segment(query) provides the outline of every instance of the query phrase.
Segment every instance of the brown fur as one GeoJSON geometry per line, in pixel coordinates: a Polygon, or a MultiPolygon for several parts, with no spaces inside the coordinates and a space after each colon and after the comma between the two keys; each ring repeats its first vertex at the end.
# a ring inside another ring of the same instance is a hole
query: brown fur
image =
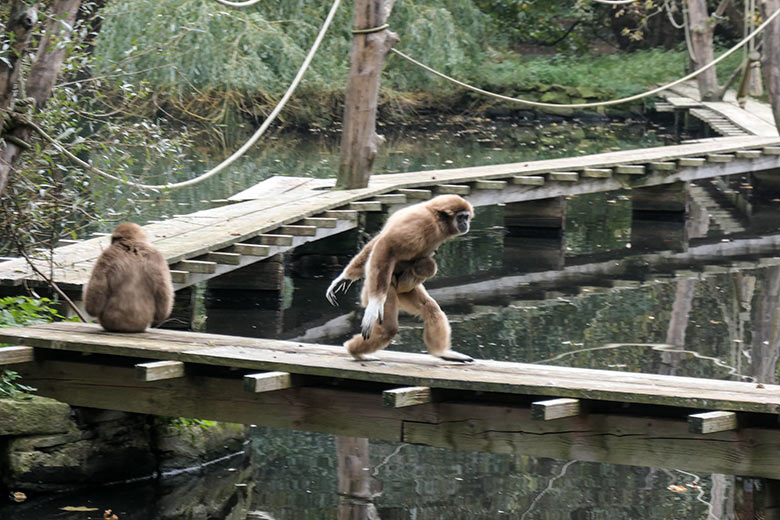
{"type": "Polygon", "coordinates": [[[173,305],[173,289],[168,265],[163,255],[148,243],[143,228],[133,223],[124,223],[117,226],[111,236],[112,243],[99,257],[94,267],[89,281],[83,292],[86,311],[97,318],[104,330],[118,332],[141,332],[151,325],[161,322],[170,315],[173,305]]]}
{"type": "Polygon", "coordinates": [[[356,255],[327,291],[327,298],[335,305],[335,294],[340,290],[345,290],[352,282],[365,276],[366,280],[362,294],[362,305],[367,308],[363,321],[363,333],[356,335],[344,344],[350,353],[358,359],[387,346],[398,331],[398,310],[404,310],[422,318],[425,324],[424,338],[430,353],[447,359],[467,360],[467,356],[451,351],[449,326],[446,316],[421,284],[436,273],[437,265],[431,256],[443,242],[468,230],[468,223],[473,216],[473,208],[467,201],[456,195],[443,195],[403,209],[390,216],[382,230],[356,255]],[[466,221],[465,231],[457,228],[458,215],[466,221]]]}

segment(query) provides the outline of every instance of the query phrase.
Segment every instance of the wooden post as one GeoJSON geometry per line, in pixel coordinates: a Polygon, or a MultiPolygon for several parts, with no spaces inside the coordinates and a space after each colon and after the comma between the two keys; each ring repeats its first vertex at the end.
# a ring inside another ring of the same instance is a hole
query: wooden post
{"type": "MultiPolygon", "coordinates": [[[[761,52],[761,66],[764,73],[765,85],[772,108],[776,126],[780,132],[780,17],[768,24],[764,31],[763,38],[763,48],[761,52]]],[[[780,0],[760,0],[758,3],[763,20],[780,8],[780,0]]]]}
{"type": "Polygon", "coordinates": [[[561,237],[565,229],[566,207],[566,200],[564,196],[535,200],[505,204],[504,213],[504,223],[510,235],[515,236],[552,238],[553,237],[561,237]]]}
{"type": "MultiPolygon", "coordinates": [[[[380,80],[380,76],[389,50],[398,40],[398,36],[386,28],[375,32],[359,33],[354,34],[352,47],[350,72],[345,99],[345,105],[339,170],[336,189],[351,189],[367,187],[378,146],[385,140],[376,133],[376,113],[380,80]]],[[[368,30],[381,27],[386,23],[395,0],[354,0],[354,30],[359,31],[368,30]]]]}

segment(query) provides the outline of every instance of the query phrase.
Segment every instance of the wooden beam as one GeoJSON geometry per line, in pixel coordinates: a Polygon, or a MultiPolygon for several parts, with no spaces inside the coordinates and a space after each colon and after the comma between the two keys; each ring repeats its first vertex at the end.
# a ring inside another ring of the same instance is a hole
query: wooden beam
{"type": "Polygon", "coordinates": [[[136,379],[143,381],[153,381],[179,378],[185,376],[185,363],[178,361],[165,360],[160,361],[141,363],[135,365],[135,371],[136,379]]]}
{"type": "Polygon", "coordinates": [[[240,265],[241,261],[241,256],[239,253],[231,252],[211,252],[203,256],[205,261],[214,262],[218,264],[231,265],[240,265]]]}
{"type": "Polygon", "coordinates": [[[322,217],[327,218],[336,218],[337,220],[341,220],[356,221],[358,218],[358,211],[352,210],[329,210],[322,213],[322,217]]]}
{"type": "Polygon", "coordinates": [[[545,421],[580,415],[581,411],[580,400],[567,398],[556,399],[533,402],[531,406],[531,415],[532,419],[545,421]]]}
{"type": "Polygon", "coordinates": [[[184,284],[188,282],[189,278],[189,272],[184,270],[179,270],[171,269],[170,272],[171,278],[173,283],[177,283],[184,284]]]}
{"type": "Polygon", "coordinates": [[[262,257],[270,255],[270,246],[266,245],[255,244],[245,243],[239,243],[232,246],[232,252],[248,256],[253,256],[262,257]]]}
{"type": "Polygon", "coordinates": [[[767,146],[762,149],[763,153],[767,155],[780,155],[780,146],[767,146]]]}
{"type": "Polygon", "coordinates": [[[384,204],[390,205],[399,204],[404,204],[408,201],[406,195],[399,193],[388,193],[374,196],[374,199],[384,204]]]}
{"type": "Polygon", "coordinates": [[[293,236],[289,235],[277,234],[262,234],[257,236],[262,245],[285,246],[292,246],[293,242],[293,236]]]}
{"type": "Polygon", "coordinates": [[[273,372],[267,372],[248,374],[243,377],[243,386],[245,391],[254,393],[265,392],[280,390],[297,386],[293,382],[293,376],[287,372],[271,371],[273,372]]]}
{"type": "Polygon", "coordinates": [[[706,159],[697,157],[681,157],[677,162],[679,167],[698,167],[702,166],[706,163],[706,159]]]}
{"type": "Polygon", "coordinates": [[[432,191],[428,189],[399,189],[395,191],[398,193],[403,194],[409,199],[429,200],[432,196],[432,191]]]}
{"type": "Polygon", "coordinates": [[[579,179],[578,172],[562,171],[549,172],[548,179],[552,181],[565,182],[577,182],[579,179]]]}
{"type": "Polygon", "coordinates": [[[707,161],[715,163],[727,163],[732,161],[735,159],[735,155],[731,154],[718,154],[712,153],[707,155],[707,161]]]}
{"type": "Polygon", "coordinates": [[[761,150],[736,150],[736,157],[742,159],[755,159],[760,158],[762,154],[761,150]]]}
{"type": "Polygon", "coordinates": [[[466,185],[454,184],[442,184],[434,187],[435,192],[438,194],[447,194],[468,195],[471,190],[470,186],[466,185]]]}
{"type": "Polygon", "coordinates": [[[279,232],[284,235],[301,236],[316,236],[317,227],[312,225],[284,225],[279,227],[279,232]]]}
{"type": "Polygon", "coordinates": [[[650,169],[654,171],[676,171],[678,165],[673,161],[655,161],[649,163],[650,169]]]}
{"type": "Polygon", "coordinates": [[[428,403],[433,402],[432,391],[431,387],[421,386],[408,387],[386,390],[382,393],[384,407],[398,408],[428,403]]]}
{"type": "Polygon", "coordinates": [[[519,175],[517,176],[513,176],[512,179],[513,184],[535,186],[540,186],[544,185],[545,181],[544,177],[540,175],[519,175]]]}
{"type": "Polygon", "coordinates": [[[0,347],[0,365],[15,364],[34,361],[34,348],[26,346],[8,346],[6,347],[0,347]]]}
{"type": "Polygon", "coordinates": [[[500,190],[504,189],[508,185],[508,181],[498,180],[477,180],[473,185],[474,189],[487,190],[500,190]]]}
{"type": "Polygon", "coordinates": [[[707,412],[688,415],[689,430],[693,433],[706,434],[733,430],[737,429],[737,416],[736,412],[718,411],[707,412]]]}
{"type": "Polygon", "coordinates": [[[187,271],[193,273],[213,274],[216,270],[216,262],[193,260],[182,260],[175,265],[175,270],[187,271]]]}
{"type": "Polygon", "coordinates": [[[618,165],[615,170],[617,174],[630,175],[640,175],[645,173],[645,166],[640,164],[627,164],[625,165],[618,165]]]}
{"type": "Polygon", "coordinates": [[[349,209],[358,211],[373,212],[382,212],[382,203],[378,201],[374,200],[368,200],[366,201],[359,201],[351,202],[348,206],[349,209]]]}
{"type": "Polygon", "coordinates": [[[322,217],[308,217],[301,220],[298,224],[305,226],[314,226],[318,228],[336,228],[338,223],[338,219],[334,218],[322,217]]]}
{"type": "Polygon", "coordinates": [[[610,178],[613,172],[611,168],[585,168],[582,173],[582,177],[593,178],[610,178]]]}

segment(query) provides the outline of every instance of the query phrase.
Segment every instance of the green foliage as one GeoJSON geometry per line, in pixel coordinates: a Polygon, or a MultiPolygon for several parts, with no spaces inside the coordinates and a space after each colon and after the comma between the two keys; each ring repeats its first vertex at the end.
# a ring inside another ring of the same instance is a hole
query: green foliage
{"type": "Polygon", "coordinates": [[[180,430],[187,430],[194,427],[198,427],[204,430],[216,425],[216,421],[198,419],[194,418],[176,417],[160,417],[162,424],[170,428],[180,430]]]}
{"type": "Polygon", "coordinates": [[[31,397],[29,393],[33,392],[37,389],[32,387],[16,382],[21,376],[15,371],[5,369],[0,372],[0,398],[17,400],[22,399],[28,399],[31,397]]]}
{"type": "Polygon", "coordinates": [[[23,326],[39,324],[62,320],[64,319],[51,304],[53,303],[51,299],[45,298],[36,299],[24,296],[14,296],[8,297],[0,298],[0,327],[8,327],[23,326]]]}

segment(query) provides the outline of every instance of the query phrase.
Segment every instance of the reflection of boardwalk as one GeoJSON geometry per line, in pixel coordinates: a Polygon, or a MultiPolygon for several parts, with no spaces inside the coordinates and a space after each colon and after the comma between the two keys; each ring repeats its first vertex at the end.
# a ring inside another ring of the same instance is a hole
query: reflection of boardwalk
{"type": "Polygon", "coordinates": [[[203,418],[463,449],[628,464],[681,468],[689,470],[778,478],[780,386],[740,382],[479,360],[469,365],[454,365],[426,355],[383,351],[381,364],[351,361],[344,349],[314,344],[158,330],[133,335],[105,333],[95,325],[60,323],[22,328],[0,329],[0,341],[34,346],[0,353],[0,360],[11,363],[39,393],[75,405],[144,413],[203,418]],[[691,414],[691,409],[722,411],[716,415],[691,414]],[[740,423],[725,410],[739,411],[740,423]],[[701,431],[689,432],[689,424],[701,431]],[[710,427],[720,432],[705,434],[710,427]],[[548,398],[577,398],[563,401],[548,398]]]}
{"type": "MultiPolygon", "coordinates": [[[[428,198],[437,193],[456,193],[464,195],[476,206],[529,201],[628,188],[634,189],[748,172],[771,170],[780,167],[780,138],[747,136],[717,139],[680,145],[532,162],[374,176],[368,188],[348,191],[328,190],[334,181],[275,177],[233,198],[234,204],[181,216],[165,222],[145,226],[149,239],[168,259],[177,289],[247,266],[306,242],[330,236],[356,226],[357,212],[390,209],[428,198]]],[[[54,251],[54,279],[67,290],[77,292],[86,281],[94,261],[108,242],[105,237],[58,248],[54,251]]],[[[22,260],[0,263],[0,285],[13,286],[40,283],[22,260]]],[[[42,271],[49,273],[48,264],[41,262],[42,271]]]]}

